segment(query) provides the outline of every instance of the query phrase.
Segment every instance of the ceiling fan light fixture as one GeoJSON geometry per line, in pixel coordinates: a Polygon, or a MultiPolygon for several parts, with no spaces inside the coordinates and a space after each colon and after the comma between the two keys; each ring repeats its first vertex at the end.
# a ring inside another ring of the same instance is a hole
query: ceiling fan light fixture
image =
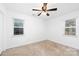
{"type": "Polygon", "coordinates": [[[46,15],[46,12],[41,13],[44,15],[46,15]]]}
{"type": "Polygon", "coordinates": [[[50,11],[57,11],[57,8],[48,9],[47,6],[48,3],[43,3],[43,7],[42,5],[41,10],[37,9],[31,9],[34,11],[42,11],[37,15],[40,16],[41,14],[49,16],[51,15],[47,12],[50,11]]]}

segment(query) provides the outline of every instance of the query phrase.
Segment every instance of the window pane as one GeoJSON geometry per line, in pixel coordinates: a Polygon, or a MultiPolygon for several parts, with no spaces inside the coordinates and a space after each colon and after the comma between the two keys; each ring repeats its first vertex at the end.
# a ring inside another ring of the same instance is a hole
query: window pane
{"type": "Polygon", "coordinates": [[[14,27],[20,28],[18,27],[22,28],[23,26],[23,20],[18,19],[14,19],[14,27]]]}
{"type": "Polygon", "coordinates": [[[14,28],[14,35],[19,35],[23,34],[23,28],[14,28]]]}
{"type": "Polygon", "coordinates": [[[69,35],[69,28],[65,28],[65,35],[69,35]]]}
{"type": "Polygon", "coordinates": [[[76,26],[76,21],[73,19],[69,20],[66,20],[65,26],[68,27],[72,26],[76,26]]]}
{"type": "Polygon", "coordinates": [[[76,29],[75,28],[71,28],[71,35],[76,35],[76,29]]]}
{"type": "Polygon", "coordinates": [[[76,29],[74,28],[65,28],[65,35],[76,35],[76,29]]]}

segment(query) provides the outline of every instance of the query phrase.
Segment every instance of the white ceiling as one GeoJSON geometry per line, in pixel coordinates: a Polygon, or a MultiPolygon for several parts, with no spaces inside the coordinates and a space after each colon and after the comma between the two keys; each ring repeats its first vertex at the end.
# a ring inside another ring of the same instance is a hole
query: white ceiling
{"type": "Polygon", "coordinates": [[[48,8],[57,8],[58,10],[57,11],[53,11],[49,12],[50,16],[43,15],[43,14],[40,16],[36,16],[36,15],[41,12],[33,12],[32,9],[34,8],[41,9],[42,3],[4,3],[4,7],[5,6],[7,11],[12,11],[22,13],[27,15],[32,16],[43,19],[50,19],[58,17],[65,14],[73,12],[79,10],[79,3],[48,3],[48,8]]]}

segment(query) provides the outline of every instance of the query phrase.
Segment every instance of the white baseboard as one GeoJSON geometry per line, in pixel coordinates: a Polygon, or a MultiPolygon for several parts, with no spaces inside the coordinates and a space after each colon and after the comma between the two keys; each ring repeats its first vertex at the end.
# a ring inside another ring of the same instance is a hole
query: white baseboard
{"type": "Polygon", "coordinates": [[[77,49],[79,50],[79,47],[76,47],[76,46],[65,43],[59,41],[51,40],[53,39],[49,40],[60,44],[66,46],[77,49]]]}
{"type": "Polygon", "coordinates": [[[20,46],[33,43],[38,42],[39,42],[47,39],[41,39],[39,40],[34,40],[33,42],[33,40],[26,42],[15,45],[11,46],[12,47],[7,47],[7,48],[3,50],[6,51],[4,50],[8,49],[20,46]]]}

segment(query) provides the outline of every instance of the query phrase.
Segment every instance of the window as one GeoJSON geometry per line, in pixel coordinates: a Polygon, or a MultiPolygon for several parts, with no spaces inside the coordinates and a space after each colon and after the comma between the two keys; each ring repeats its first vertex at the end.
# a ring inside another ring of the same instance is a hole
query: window
{"type": "Polygon", "coordinates": [[[71,20],[66,20],[65,25],[65,35],[76,35],[76,19],[69,19],[71,20]]]}
{"type": "Polygon", "coordinates": [[[25,21],[18,19],[14,19],[14,35],[22,35],[23,33],[23,22],[25,21]]]}

